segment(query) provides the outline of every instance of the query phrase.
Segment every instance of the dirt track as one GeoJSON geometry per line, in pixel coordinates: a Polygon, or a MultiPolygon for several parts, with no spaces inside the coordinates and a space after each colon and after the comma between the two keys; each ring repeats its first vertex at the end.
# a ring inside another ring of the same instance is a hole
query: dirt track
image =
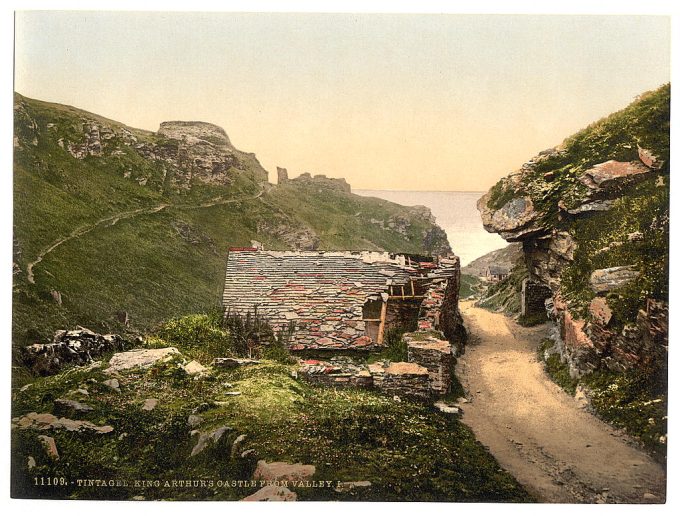
{"type": "Polygon", "coordinates": [[[662,503],[665,497],[665,474],[663,468],[610,427],[578,406],[577,402],[548,378],[536,356],[536,349],[545,333],[545,327],[523,328],[504,316],[473,307],[471,302],[462,302],[461,307],[466,322],[472,334],[472,340],[465,353],[459,360],[456,371],[468,394],[469,403],[463,404],[463,420],[503,466],[538,499],[545,502],[578,503],[662,503]]]}

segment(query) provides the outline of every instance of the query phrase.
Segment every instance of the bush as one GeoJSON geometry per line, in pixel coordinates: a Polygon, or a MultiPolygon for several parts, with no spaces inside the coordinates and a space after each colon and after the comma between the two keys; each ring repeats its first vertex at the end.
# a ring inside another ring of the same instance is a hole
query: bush
{"type": "Polygon", "coordinates": [[[215,311],[205,314],[194,314],[171,320],[162,326],[155,336],[166,342],[175,345],[185,354],[200,361],[210,362],[215,357],[233,356],[235,349],[230,332],[222,328],[220,312],[215,311]]]}
{"type": "Polygon", "coordinates": [[[369,358],[369,362],[374,362],[382,360],[388,360],[392,362],[403,362],[408,360],[408,355],[406,342],[402,338],[406,330],[401,327],[393,327],[386,330],[384,337],[385,349],[374,355],[369,358]]]}

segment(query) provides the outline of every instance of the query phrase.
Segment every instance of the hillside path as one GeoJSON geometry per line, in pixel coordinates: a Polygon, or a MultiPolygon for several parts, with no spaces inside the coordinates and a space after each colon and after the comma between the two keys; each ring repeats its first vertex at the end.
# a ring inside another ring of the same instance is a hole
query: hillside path
{"type": "Polygon", "coordinates": [[[463,404],[463,421],[506,469],[532,494],[541,501],[567,503],[592,502],[623,503],[663,503],[665,496],[665,473],[662,467],[633,445],[629,439],[579,406],[576,401],[548,378],[536,355],[536,350],[545,334],[545,326],[523,328],[504,315],[490,312],[473,306],[473,301],[461,302],[461,310],[471,334],[471,342],[457,364],[456,371],[467,393],[469,403],[463,404]]]}
{"type": "Polygon", "coordinates": [[[118,213],[106,216],[94,222],[75,229],[68,235],[57,239],[39,253],[35,260],[27,264],[26,271],[27,281],[32,284],[35,284],[34,273],[34,267],[43,260],[45,256],[66,242],[84,235],[100,227],[109,227],[115,225],[118,221],[133,218],[137,216],[157,213],[169,207],[184,209],[199,209],[238,202],[246,200],[251,200],[260,198],[266,189],[262,188],[257,194],[250,196],[236,198],[226,199],[219,197],[210,200],[200,204],[179,204],[163,203],[155,206],[142,208],[118,213]]]}

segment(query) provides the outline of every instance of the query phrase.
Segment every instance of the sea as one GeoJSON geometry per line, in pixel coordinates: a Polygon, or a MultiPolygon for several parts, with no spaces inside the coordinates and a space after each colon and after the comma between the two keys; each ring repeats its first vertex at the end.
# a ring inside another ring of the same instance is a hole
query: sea
{"type": "Polygon", "coordinates": [[[460,257],[461,265],[466,265],[478,257],[509,245],[499,235],[485,232],[475,203],[485,192],[425,191],[369,190],[352,190],[359,195],[379,198],[407,206],[422,205],[430,208],[437,221],[437,224],[445,230],[453,252],[460,257]]]}

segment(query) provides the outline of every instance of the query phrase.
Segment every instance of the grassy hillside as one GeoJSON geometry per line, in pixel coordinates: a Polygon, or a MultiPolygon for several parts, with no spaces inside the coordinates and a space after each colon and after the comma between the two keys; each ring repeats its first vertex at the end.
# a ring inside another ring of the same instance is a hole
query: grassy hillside
{"type": "Polygon", "coordinates": [[[132,328],[142,330],[175,316],[201,311],[218,304],[229,246],[247,246],[255,239],[269,248],[290,249],[302,244],[322,249],[380,249],[404,252],[440,252],[448,247],[444,233],[425,216],[387,201],[368,199],[321,186],[313,188],[293,181],[279,188],[266,183],[267,174],[253,155],[229,147],[223,152],[228,170],[215,178],[200,179],[190,140],[178,142],[70,107],[33,100],[15,93],[13,344],[22,345],[49,338],[54,330],[79,324],[101,331],[124,331],[116,313],[127,311],[132,328]],[[373,222],[397,217],[406,221],[402,228],[382,228],[373,222]]]}
{"type": "Polygon", "coordinates": [[[252,479],[257,460],[299,462],[316,466],[315,480],[371,482],[369,486],[341,493],[329,488],[292,488],[301,500],[532,501],[522,487],[500,466],[456,416],[442,414],[430,407],[406,401],[398,401],[373,391],[317,387],[294,379],[291,375],[296,366],[265,360],[261,364],[228,371],[213,370],[194,379],[181,369],[182,362],[194,356],[194,349],[172,341],[184,354],[146,370],[135,369],[113,374],[120,384],[120,393],[103,384],[112,376],[104,372],[108,359],[93,367],[76,367],[55,376],[36,379],[28,388],[14,391],[13,416],[18,417],[30,412],[60,413],[56,398],[77,399],[92,408],[85,418],[96,425],[110,425],[114,430],[104,435],[53,430],[47,433],[53,437],[60,457],[56,460],[45,453],[38,436],[46,430],[14,430],[13,435],[13,496],[94,499],[129,499],[135,496],[147,499],[206,500],[239,500],[259,488],[206,486],[187,489],[156,487],[87,487],[67,482],[76,479],[104,479],[149,480],[198,479],[207,481],[252,479]],[[202,452],[191,457],[192,450],[198,441],[197,432],[208,433],[227,425],[226,433],[202,452]],[[66,484],[53,487],[35,486],[34,477],[67,478],[66,484]],[[158,399],[158,406],[150,411],[142,409],[146,399],[158,399]],[[31,456],[37,465],[28,471],[31,456]],[[73,391],[79,388],[87,389],[88,395],[73,391]]]}
{"type": "Polygon", "coordinates": [[[595,295],[589,284],[590,275],[594,270],[623,265],[633,266],[641,275],[622,291],[609,293],[607,297],[615,316],[613,323],[619,329],[633,321],[638,309],[644,308],[647,298],[667,301],[668,297],[670,158],[670,84],[644,94],[627,107],[591,125],[565,140],[559,149],[537,158],[518,176],[501,180],[491,189],[487,204],[489,208],[500,209],[510,200],[522,196],[529,196],[538,215],[532,226],[545,228],[547,232],[558,230],[567,232],[576,244],[573,259],[562,269],[560,294],[568,301],[571,310],[588,321],[588,305],[595,295]],[[599,195],[612,203],[609,210],[593,212],[586,217],[573,217],[564,213],[587,202],[588,189],[581,180],[585,171],[597,164],[610,160],[639,162],[638,147],[648,150],[662,165],[639,181],[633,181],[599,195]]]}

